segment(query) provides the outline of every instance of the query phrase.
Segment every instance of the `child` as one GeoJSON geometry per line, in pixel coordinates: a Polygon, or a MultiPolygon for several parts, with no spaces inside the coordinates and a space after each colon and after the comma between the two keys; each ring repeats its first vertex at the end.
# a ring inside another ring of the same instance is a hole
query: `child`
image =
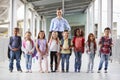
{"type": "Polygon", "coordinates": [[[110,28],[108,27],[104,29],[104,34],[106,34],[102,37],[101,38],[99,42],[100,48],[100,57],[101,55],[100,60],[98,71],[99,74],[100,72],[100,71],[102,68],[103,62],[105,62],[105,69],[104,67],[105,73],[107,73],[108,65],[108,61],[110,53],[110,49],[112,46],[112,37],[111,39],[109,35],[110,33],[110,28]]]}
{"type": "Polygon", "coordinates": [[[66,29],[63,33],[63,39],[61,41],[61,57],[62,61],[61,64],[62,68],[62,72],[65,72],[64,69],[65,59],[66,61],[66,72],[70,72],[69,71],[69,60],[71,52],[71,48],[72,48],[71,44],[71,40],[69,39],[68,38],[69,33],[68,32],[66,29]]]}
{"type": "Polygon", "coordinates": [[[84,42],[85,40],[83,36],[83,31],[78,28],[74,31],[73,45],[74,46],[75,60],[75,66],[74,64],[75,68],[75,72],[80,72],[82,62],[81,61],[82,55],[84,52],[84,42]]]}
{"type": "Polygon", "coordinates": [[[40,72],[43,73],[44,72],[42,68],[42,60],[45,60],[46,69],[45,72],[48,73],[48,44],[46,38],[45,40],[45,35],[44,31],[40,31],[38,35],[38,39],[36,43],[36,49],[38,54],[38,58],[40,62],[40,72]]]}
{"type": "Polygon", "coordinates": [[[30,33],[29,31],[25,33],[25,40],[23,42],[23,50],[25,54],[26,68],[26,73],[30,72],[31,74],[32,72],[31,68],[32,64],[32,55],[34,51],[34,44],[32,39],[31,38],[31,31],[30,33]]]}
{"type": "Polygon", "coordinates": [[[86,43],[86,51],[88,55],[89,58],[88,65],[87,73],[89,73],[90,70],[93,74],[94,59],[97,47],[96,48],[96,43],[94,34],[92,33],[91,32],[88,36],[88,39],[86,43]]]}
{"type": "Polygon", "coordinates": [[[16,59],[16,63],[17,71],[22,72],[21,66],[20,65],[21,51],[21,38],[22,37],[18,36],[19,30],[19,28],[14,28],[14,32],[13,30],[14,35],[11,37],[10,38],[9,45],[10,51],[9,56],[10,54],[9,58],[10,56],[9,70],[11,73],[13,70],[13,65],[14,59],[16,59]]]}
{"type": "Polygon", "coordinates": [[[51,62],[50,60],[51,73],[52,72],[56,72],[57,68],[57,56],[59,52],[60,46],[59,42],[58,33],[54,31],[53,30],[51,37],[49,41],[49,46],[50,54],[50,58],[51,62]],[[53,71],[53,60],[55,60],[55,70],[53,71]]]}

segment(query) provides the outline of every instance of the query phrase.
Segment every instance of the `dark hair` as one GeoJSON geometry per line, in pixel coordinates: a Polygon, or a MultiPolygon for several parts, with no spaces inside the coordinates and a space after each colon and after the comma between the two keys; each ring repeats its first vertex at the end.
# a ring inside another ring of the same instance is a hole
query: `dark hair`
{"type": "Polygon", "coordinates": [[[84,33],[81,29],[77,28],[74,30],[74,36],[77,36],[77,32],[79,29],[80,33],[80,37],[83,37],[84,35],[84,33]]]}
{"type": "Polygon", "coordinates": [[[64,32],[68,32],[68,30],[64,30],[64,32]]]}
{"type": "Polygon", "coordinates": [[[95,42],[95,37],[93,33],[90,33],[88,36],[88,40],[86,41],[90,42],[91,41],[90,38],[92,36],[94,36],[94,40],[95,42]]]}
{"type": "Polygon", "coordinates": [[[43,40],[44,38],[45,40],[45,33],[42,29],[38,34],[38,40],[40,38],[39,35],[42,31],[44,34],[43,40]]]}
{"type": "Polygon", "coordinates": [[[88,36],[88,40],[87,40],[89,48],[90,48],[90,41],[91,43],[90,37],[93,36],[94,36],[93,42],[94,44],[94,49],[96,49],[96,42],[95,37],[93,33],[90,33],[88,36]]]}
{"type": "Polygon", "coordinates": [[[19,29],[17,26],[16,28],[13,29],[16,30],[18,33],[19,29]]]}
{"type": "Polygon", "coordinates": [[[104,31],[107,30],[112,30],[108,27],[107,26],[104,30],[104,31]]]}
{"type": "Polygon", "coordinates": [[[60,7],[55,10],[62,10],[62,8],[60,7]]]}

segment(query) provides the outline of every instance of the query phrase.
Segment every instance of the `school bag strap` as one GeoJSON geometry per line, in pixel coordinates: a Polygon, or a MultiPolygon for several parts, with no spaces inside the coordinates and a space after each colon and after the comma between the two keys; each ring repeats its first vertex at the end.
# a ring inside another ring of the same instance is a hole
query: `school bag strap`
{"type": "MultiPolygon", "coordinates": [[[[27,41],[23,40],[22,44],[25,49],[26,46],[26,42],[27,41]]],[[[34,43],[32,39],[30,41],[32,44],[32,49],[34,47],[34,43]]]]}

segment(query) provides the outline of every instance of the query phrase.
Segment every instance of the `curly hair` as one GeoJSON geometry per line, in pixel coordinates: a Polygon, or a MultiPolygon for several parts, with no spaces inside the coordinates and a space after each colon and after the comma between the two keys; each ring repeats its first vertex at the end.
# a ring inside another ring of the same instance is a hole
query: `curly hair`
{"type": "Polygon", "coordinates": [[[80,35],[78,36],[83,37],[84,35],[84,33],[81,29],[77,28],[74,30],[74,36],[77,36],[77,31],[79,30],[80,31],[80,35]]]}

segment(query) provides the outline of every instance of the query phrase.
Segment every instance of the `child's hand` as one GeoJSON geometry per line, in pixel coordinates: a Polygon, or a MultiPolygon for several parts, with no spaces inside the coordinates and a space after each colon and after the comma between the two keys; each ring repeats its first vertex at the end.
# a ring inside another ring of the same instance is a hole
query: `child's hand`
{"type": "Polygon", "coordinates": [[[90,52],[88,51],[90,50],[86,50],[86,53],[90,52]]]}
{"type": "Polygon", "coordinates": [[[20,50],[18,48],[14,48],[11,50],[15,51],[20,50]]]}
{"type": "Polygon", "coordinates": [[[70,48],[61,48],[64,50],[68,50],[70,48]]]}
{"type": "Polygon", "coordinates": [[[56,53],[57,57],[60,53],[58,52],[56,53]]]}
{"type": "Polygon", "coordinates": [[[32,52],[27,52],[30,54],[32,54],[32,52]]]}
{"type": "Polygon", "coordinates": [[[46,52],[47,56],[49,55],[48,51],[47,54],[46,52]]]}

